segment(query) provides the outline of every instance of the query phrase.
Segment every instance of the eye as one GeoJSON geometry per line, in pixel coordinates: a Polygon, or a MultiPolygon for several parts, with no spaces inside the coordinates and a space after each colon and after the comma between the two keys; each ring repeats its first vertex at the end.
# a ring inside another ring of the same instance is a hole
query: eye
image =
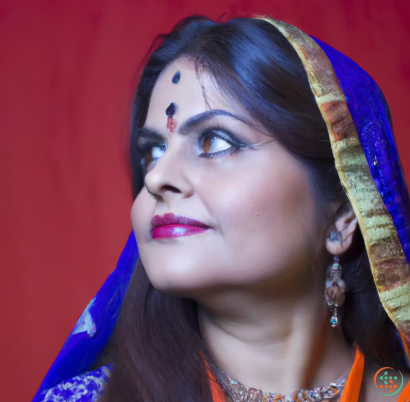
{"type": "Polygon", "coordinates": [[[229,134],[225,131],[216,129],[212,129],[207,131],[200,136],[202,140],[202,147],[205,152],[200,156],[208,157],[212,157],[237,152],[241,149],[249,146],[235,139],[229,134]]]}
{"type": "Polygon", "coordinates": [[[205,153],[213,153],[223,151],[232,147],[232,145],[225,140],[219,137],[216,133],[213,132],[208,135],[207,136],[204,140],[203,146],[205,153]]]}
{"type": "Polygon", "coordinates": [[[166,150],[166,145],[164,144],[156,144],[154,145],[146,144],[141,150],[146,171],[147,172],[149,172],[155,165],[158,160],[163,154],[166,150]]]}
{"type": "MultiPolygon", "coordinates": [[[[224,129],[218,128],[208,128],[199,134],[198,143],[200,149],[205,151],[199,155],[200,157],[211,158],[232,154],[243,149],[249,148],[250,145],[237,140],[234,136],[224,129]]],[[[168,146],[164,143],[146,141],[139,138],[137,141],[137,150],[141,156],[141,164],[144,175],[154,168],[157,162],[166,151],[168,146]]]]}
{"type": "Polygon", "coordinates": [[[163,153],[165,152],[166,148],[165,144],[160,144],[160,145],[152,147],[151,150],[151,156],[153,159],[157,159],[162,156],[163,153]]]}

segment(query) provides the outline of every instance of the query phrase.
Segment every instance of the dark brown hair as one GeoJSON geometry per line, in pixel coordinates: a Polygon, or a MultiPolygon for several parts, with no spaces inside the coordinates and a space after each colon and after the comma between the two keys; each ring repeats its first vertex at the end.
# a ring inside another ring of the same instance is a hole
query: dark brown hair
{"type": "MultiPolygon", "coordinates": [[[[310,88],[306,72],[298,56],[286,38],[273,26],[266,21],[250,18],[237,18],[224,22],[214,22],[202,16],[193,16],[183,20],[174,27],[169,34],[158,36],[147,56],[136,91],[133,107],[131,137],[131,158],[134,198],[144,186],[144,174],[141,168],[142,155],[136,150],[136,130],[144,125],[153,88],[159,75],[169,63],[181,57],[188,57],[195,62],[197,70],[207,71],[226,95],[242,104],[254,119],[259,122],[299,160],[306,165],[320,210],[325,214],[334,203],[346,205],[348,201],[339,179],[335,166],[327,129],[310,88]]],[[[207,351],[198,326],[195,302],[189,299],[164,295],[154,289],[140,260],[132,277],[108,351],[116,368],[101,400],[110,402],[175,401],[212,401],[212,398],[202,352],[215,375],[220,379],[218,368],[207,351]]],[[[352,246],[343,258],[343,276],[347,286],[346,301],[340,312],[342,329],[347,342],[356,342],[367,356],[382,365],[390,365],[401,370],[408,371],[402,347],[393,324],[381,305],[372,276],[362,236],[358,228],[352,246]]]]}

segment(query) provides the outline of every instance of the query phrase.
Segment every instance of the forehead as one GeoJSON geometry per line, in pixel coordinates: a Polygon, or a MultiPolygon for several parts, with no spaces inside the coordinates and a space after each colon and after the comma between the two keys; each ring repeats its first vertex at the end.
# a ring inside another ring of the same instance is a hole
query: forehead
{"type": "Polygon", "coordinates": [[[233,110],[232,105],[217,87],[207,72],[203,71],[197,74],[194,62],[184,57],[173,62],[164,69],[159,76],[153,90],[150,101],[147,118],[147,123],[151,126],[164,125],[160,123],[166,122],[166,109],[172,101],[177,105],[176,120],[185,119],[193,115],[198,114],[210,109],[216,109],[233,110]],[[173,77],[179,71],[180,77],[178,83],[173,83],[173,77]],[[161,121],[157,121],[160,117],[161,121]]]}

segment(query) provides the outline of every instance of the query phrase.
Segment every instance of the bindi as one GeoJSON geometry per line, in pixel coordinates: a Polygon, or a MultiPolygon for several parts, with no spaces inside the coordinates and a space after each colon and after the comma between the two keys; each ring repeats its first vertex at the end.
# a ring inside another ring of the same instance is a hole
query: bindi
{"type": "Polygon", "coordinates": [[[175,115],[176,111],[176,104],[173,102],[172,102],[165,111],[167,116],[168,116],[167,121],[167,128],[171,131],[169,132],[173,132],[176,127],[176,123],[174,122],[173,117],[175,115]]]}
{"type": "Polygon", "coordinates": [[[172,79],[172,83],[177,84],[180,80],[181,76],[180,71],[177,71],[174,75],[172,79]]]}
{"type": "MultiPolygon", "coordinates": [[[[177,108],[176,104],[172,101],[165,111],[167,116],[167,128],[172,132],[176,129],[176,124],[174,120],[174,115],[176,114],[177,108]]],[[[174,75],[172,79],[172,83],[174,84],[178,84],[180,80],[181,76],[180,71],[177,71],[174,75]]]]}

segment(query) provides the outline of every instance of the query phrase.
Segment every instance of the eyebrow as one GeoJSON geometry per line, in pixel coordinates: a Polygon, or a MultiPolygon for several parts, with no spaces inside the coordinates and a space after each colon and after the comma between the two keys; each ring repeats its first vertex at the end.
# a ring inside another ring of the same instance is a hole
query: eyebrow
{"type": "MultiPolygon", "coordinates": [[[[218,109],[213,109],[199,114],[191,117],[184,122],[177,131],[182,135],[186,135],[190,133],[194,128],[198,126],[204,122],[212,119],[219,116],[226,116],[231,117],[244,123],[250,126],[252,125],[251,123],[242,117],[236,115],[230,112],[218,109]]],[[[137,137],[142,139],[142,137],[160,141],[164,140],[164,136],[156,130],[152,128],[148,127],[143,127],[136,130],[137,137]]]]}

